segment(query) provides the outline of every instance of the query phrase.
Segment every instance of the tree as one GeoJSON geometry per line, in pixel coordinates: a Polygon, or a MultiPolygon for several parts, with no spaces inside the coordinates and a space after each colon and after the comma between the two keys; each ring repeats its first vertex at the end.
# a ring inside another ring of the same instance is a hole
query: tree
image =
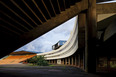
{"type": "Polygon", "coordinates": [[[31,63],[35,65],[43,66],[47,66],[48,64],[48,63],[44,58],[44,56],[35,56],[27,60],[28,63],[31,63]]]}

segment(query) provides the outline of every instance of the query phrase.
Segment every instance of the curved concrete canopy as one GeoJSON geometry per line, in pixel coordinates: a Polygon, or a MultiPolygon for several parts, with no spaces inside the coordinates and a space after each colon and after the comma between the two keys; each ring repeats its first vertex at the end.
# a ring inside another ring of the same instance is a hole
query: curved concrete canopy
{"type": "MultiPolygon", "coordinates": [[[[44,55],[44,56],[46,59],[47,60],[59,59],[68,57],[72,55],[77,51],[78,47],[78,27],[77,20],[76,18],[75,25],[73,31],[70,36],[69,40],[60,48],[59,49],[48,52],[37,54],[39,56],[40,55],[44,55]]],[[[113,16],[115,19],[115,14],[112,14],[108,16],[105,14],[106,15],[101,16],[103,15],[98,15],[99,19],[98,18],[98,23],[103,20],[109,17],[110,20],[110,16],[113,16]]],[[[109,24],[108,26],[110,27],[109,24]]],[[[113,26],[115,27],[114,24],[113,26]]],[[[114,18],[113,20],[115,20],[114,18]]]]}
{"type": "Polygon", "coordinates": [[[43,53],[39,54],[36,55],[44,55],[46,59],[58,59],[67,57],[75,53],[78,48],[78,43],[77,39],[78,29],[77,19],[76,18],[75,25],[73,31],[70,36],[69,40],[61,47],[59,49],[48,52],[43,53]],[[64,56],[64,54],[65,54],[65,55],[64,56]]]}

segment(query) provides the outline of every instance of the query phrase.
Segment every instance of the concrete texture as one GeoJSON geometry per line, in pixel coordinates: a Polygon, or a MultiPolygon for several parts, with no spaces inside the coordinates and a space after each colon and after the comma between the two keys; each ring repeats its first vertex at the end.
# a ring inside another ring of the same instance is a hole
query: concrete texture
{"type": "Polygon", "coordinates": [[[12,65],[0,65],[0,77],[112,77],[111,74],[101,73],[100,75],[100,73],[97,75],[93,74],[89,74],[78,68],[65,66],[43,66],[45,67],[41,66],[30,66],[23,64],[16,64],[12,65]]]}

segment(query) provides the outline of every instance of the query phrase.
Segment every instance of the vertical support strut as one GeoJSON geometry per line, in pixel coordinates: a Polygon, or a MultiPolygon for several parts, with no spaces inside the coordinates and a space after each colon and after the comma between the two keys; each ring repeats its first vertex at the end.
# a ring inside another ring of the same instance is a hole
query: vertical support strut
{"type": "Polygon", "coordinates": [[[78,44],[80,51],[80,55],[82,53],[84,53],[80,56],[83,57],[83,62],[82,63],[84,64],[79,64],[84,66],[81,68],[85,69],[85,54],[84,56],[85,50],[85,33],[86,19],[86,13],[84,11],[82,14],[81,12],[78,16],[78,44]]]}
{"type": "Polygon", "coordinates": [[[72,61],[72,65],[74,65],[74,63],[73,56],[71,57],[72,61]]]}
{"type": "Polygon", "coordinates": [[[75,66],[77,66],[77,56],[75,54],[75,66]]]}
{"type": "Polygon", "coordinates": [[[88,8],[86,16],[87,18],[86,22],[87,20],[86,33],[85,31],[86,35],[85,38],[86,36],[85,45],[85,71],[91,73],[95,73],[96,71],[96,36],[97,32],[96,27],[97,27],[96,16],[96,0],[88,0],[88,8]]]}
{"type": "Polygon", "coordinates": [[[68,57],[68,65],[70,65],[70,57],[68,57]]]}
{"type": "Polygon", "coordinates": [[[65,65],[67,65],[67,58],[65,58],[65,65]]]}

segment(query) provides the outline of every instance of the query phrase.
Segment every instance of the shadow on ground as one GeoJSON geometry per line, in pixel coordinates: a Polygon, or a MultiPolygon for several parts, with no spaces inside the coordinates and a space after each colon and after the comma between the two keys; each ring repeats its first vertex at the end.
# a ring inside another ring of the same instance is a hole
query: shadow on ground
{"type": "Polygon", "coordinates": [[[14,64],[10,65],[0,65],[0,77],[116,77],[116,76],[112,76],[113,74],[109,73],[111,74],[107,73],[101,73],[93,74],[89,74],[80,69],[75,67],[63,66],[31,66],[23,64],[14,64]]]}

